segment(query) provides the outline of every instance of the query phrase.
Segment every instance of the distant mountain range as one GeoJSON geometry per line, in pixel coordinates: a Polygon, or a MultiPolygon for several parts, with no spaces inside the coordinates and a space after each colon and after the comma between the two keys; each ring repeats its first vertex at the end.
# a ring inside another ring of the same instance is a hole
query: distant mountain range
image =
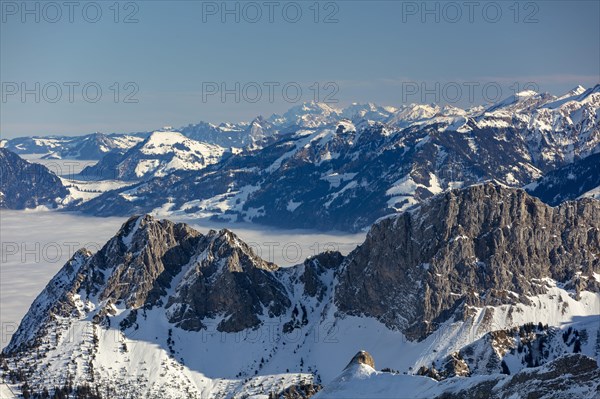
{"type": "Polygon", "coordinates": [[[50,159],[69,159],[92,160],[99,160],[107,154],[113,152],[121,152],[140,142],[143,138],[136,135],[116,135],[118,134],[107,135],[100,133],[95,133],[87,135],[74,137],[64,136],[32,137],[24,137],[7,140],[2,140],[1,146],[15,153],[22,155],[37,155],[41,158],[50,159]]]}
{"type": "MultiPolygon", "coordinates": [[[[590,89],[578,87],[560,96],[530,91],[520,92],[494,105],[465,110],[449,106],[411,104],[395,108],[368,104],[357,104],[341,109],[318,103],[301,104],[280,115],[256,119],[249,123],[212,125],[207,123],[187,126],[178,132],[166,130],[134,136],[109,136],[114,142],[97,165],[87,168],[83,174],[97,179],[129,180],[128,186],[106,192],[88,201],[71,201],[68,208],[99,216],[126,215],[152,212],[165,216],[183,214],[233,221],[244,221],[289,228],[354,231],[366,228],[380,217],[405,210],[439,193],[490,180],[511,187],[522,187],[537,181],[549,173],[600,152],[600,84],[590,89]]],[[[540,192],[546,184],[539,183],[541,188],[530,192],[553,203],[553,199],[540,192]]],[[[4,143],[6,148],[16,148],[24,139],[4,143]]],[[[582,186],[594,190],[594,178],[582,186]]],[[[88,137],[86,142],[104,142],[96,137],[96,141],[88,137]]],[[[597,168],[588,172],[598,177],[597,168]]],[[[70,138],[75,143],[83,138],[70,138]]],[[[39,144],[41,139],[28,139],[39,144]]]]}
{"type": "MultiPolygon", "coordinates": [[[[538,133],[555,131],[568,132],[578,127],[585,131],[594,128],[596,119],[594,110],[597,105],[597,96],[592,96],[599,91],[598,85],[590,89],[579,86],[560,96],[530,91],[521,92],[490,106],[479,106],[465,110],[451,106],[442,107],[434,104],[411,104],[398,107],[354,103],[342,110],[323,103],[304,103],[291,108],[282,115],[274,114],[267,118],[260,116],[249,122],[212,124],[208,122],[187,125],[174,130],[170,127],[157,130],[172,130],[180,132],[188,138],[227,148],[260,148],[272,142],[277,136],[295,132],[300,129],[316,129],[329,126],[335,128],[339,120],[381,122],[396,129],[419,125],[446,124],[451,129],[459,129],[469,121],[463,119],[476,119],[479,128],[488,127],[525,127],[538,133]]],[[[2,141],[3,147],[22,155],[36,154],[53,158],[99,159],[108,152],[126,150],[150,135],[150,131],[125,134],[108,134],[96,133],[77,137],[55,136],[21,137],[2,141]]]]}
{"type": "Polygon", "coordinates": [[[84,249],[77,251],[35,300],[0,358],[8,383],[34,393],[61,388],[96,392],[96,398],[308,398],[318,392],[314,398],[393,398],[394,393],[419,398],[474,398],[488,397],[593,398],[599,390],[600,370],[595,360],[600,354],[600,202],[588,198],[551,207],[522,191],[488,183],[451,191],[426,200],[409,211],[380,220],[372,226],[365,241],[347,256],[326,251],[290,268],[282,268],[259,257],[230,230],[199,232],[186,225],[143,215],[130,218],[95,255],[84,249]],[[360,352],[342,372],[349,359],[362,348],[369,352],[360,352]]]}
{"type": "Polygon", "coordinates": [[[513,187],[521,187],[538,179],[548,172],[600,151],[600,85],[590,89],[578,88],[561,97],[531,92],[520,93],[487,109],[463,110],[432,105],[410,105],[398,109],[384,108],[369,104],[338,111],[324,105],[308,104],[293,109],[273,122],[291,129],[290,133],[276,133],[272,142],[261,148],[247,149],[199,171],[179,171],[106,193],[77,207],[83,212],[103,216],[150,212],[160,209],[163,215],[183,213],[236,221],[242,220],[277,226],[357,231],[388,214],[401,211],[432,196],[451,189],[489,180],[513,187]],[[378,120],[366,120],[367,115],[378,120]]]}

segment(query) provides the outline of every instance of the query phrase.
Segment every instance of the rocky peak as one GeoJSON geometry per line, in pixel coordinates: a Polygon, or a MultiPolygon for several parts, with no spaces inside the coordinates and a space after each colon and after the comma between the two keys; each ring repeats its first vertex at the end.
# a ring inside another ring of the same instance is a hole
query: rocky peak
{"type": "Polygon", "coordinates": [[[256,256],[249,247],[229,231],[223,229],[220,233],[211,232],[205,247],[190,265],[188,270],[176,289],[175,294],[169,298],[167,305],[169,320],[184,329],[196,331],[207,327],[206,322],[215,323],[219,331],[235,332],[261,325],[261,316],[273,317],[282,315],[291,304],[284,287],[275,275],[276,265],[265,261],[256,256]]]}
{"type": "Polygon", "coordinates": [[[361,364],[369,366],[374,369],[375,369],[375,365],[374,360],[370,353],[366,352],[368,351],[361,350],[353,357],[349,363],[345,368],[346,369],[352,366],[361,364]]]}
{"type": "Polygon", "coordinates": [[[174,294],[168,298],[167,307],[169,320],[184,329],[197,330],[207,327],[206,322],[217,323],[219,331],[234,332],[259,326],[261,316],[268,317],[281,316],[290,305],[286,290],[275,274],[278,269],[277,265],[265,261],[256,255],[250,247],[229,230],[225,229],[218,232],[210,231],[203,239],[189,263],[182,279],[175,288],[174,294]]]}
{"type": "Polygon", "coordinates": [[[28,333],[17,333],[14,346],[29,340],[36,329],[32,326],[43,324],[45,319],[74,314],[82,316],[87,312],[92,312],[94,321],[100,323],[115,312],[114,305],[129,313],[121,324],[121,328],[127,328],[135,323],[138,309],[164,306],[169,320],[184,329],[197,330],[206,327],[206,323],[217,323],[220,331],[237,331],[258,326],[263,318],[281,316],[291,305],[285,288],[276,276],[277,266],[256,256],[250,247],[229,230],[211,231],[205,236],[185,224],[156,219],[149,215],[134,216],[126,221],[115,235],[95,255],[83,249],[75,253],[37,299],[25,320],[20,329],[28,333]]]}
{"type": "Polygon", "coordinates": [[[230,272],[243,272],[255,268],[270,271],[278,270],[278,266],[273,263],[265,261],[256,255],[250,246],[243,241],[231,231],[227,229],[223,229],[218,232],[212,230],[207,234],[208,244],[206,256],[202,264],[219,264],[220,267],[230,272]]]}
{"type": "Polygon", "coordinates": [[[185,224],[156,219],[149,215],[130,218],[123,226],[119,232],[100,252],[90,263],[90,268],[108,269],[110,274],[100,294],[100,299],[110,299],[114,301],[125,300],[129,307],[139,307],[147,303],[152,304],[162,295],[169,286],[171,279],[180,272],[182,267],[187,263],[194,253],[197,246],[203,239],[202,235],[185,224]]]}

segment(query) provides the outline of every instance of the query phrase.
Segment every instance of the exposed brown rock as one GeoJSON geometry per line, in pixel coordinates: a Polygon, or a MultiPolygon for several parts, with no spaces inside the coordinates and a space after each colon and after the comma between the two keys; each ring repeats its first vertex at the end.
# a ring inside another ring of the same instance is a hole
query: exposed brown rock
{"type": "Polygon", "coordinates": [[[364,364],[369,366],[375,369],[375,365],[373,357],[368,352],[361,350],[355,355],[346,367],[347,368],[353,365],[360,364],[364,364]]]}

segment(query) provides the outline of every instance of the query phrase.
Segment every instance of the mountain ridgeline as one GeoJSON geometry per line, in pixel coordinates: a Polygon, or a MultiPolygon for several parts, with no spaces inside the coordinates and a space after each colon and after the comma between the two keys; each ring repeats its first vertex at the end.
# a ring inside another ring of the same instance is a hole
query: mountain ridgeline
{"type": "MultiPolygon", "coordinates": [[[[322,104],[309,104],[293,108],[284,115],[255,121],[254,137],[268,137],[268,140],[250,140],[253,144],[221,158],[217,153],[212,162],[199,162],[194,168],[185,162],[172,163],[169,173],[157,166],[164,161],[154,156],[145,156],[144,164],[128,162],[127,157],[107,158],[98,164],[121,178],[144,180],[135,184],[107,192],[89,201],[73,205],[77,211],[100,216],[126,216],[136,213],[148,213],[158,209],[230,221],[243,221],[288,228],[334,229],[354,232],[367,228],[376,220],[388,214],[400,212],[439,193],[490,180],[511,187],[523,187],[558,169],[600,152],[600,85],[587,90],[580,87],[560,97],[528,91],[520,93],[490,107],[479,107],[467,110],[446,106],[412,104],[397,108],[355,104],[340,111],[322,104]]],[[[204,137],[198,129],[186,130],[187,134],[215,139],[214,127],[204,137]]],[[[599,175],[596,167],[591,183],[573,189],[572,198],[576,191],[593,184],[599,175]]],[[[542,199],[548,198],[541,187],[537,191],[542,199]]],[[[561,198],[549,198],[554,206],[561,198]]]]}
{"type": "MultiPolygon", "coordinates": [[[[350,356],[363,346],[370,347],[391,366],[412,370],[454,358],[451,376],[519,372],[525,368],[551,363],[574,352],[574,339],[548,339],[559,349],[537,356],[535,365],[508,343],[504,352],[495,349],[502,340],[485,338],[488,333],[532,323],[568,323],[573,314],[597,314],[600,289],[600,202],[590,199],[568,202],[553,208],[522,191],[487,183],[438,195],[403,213],[375,222],[364,243],[345,257],[336,252],[321,253],[292,268],[281,268],[258,257],[247,244],[228,229],[202,234],[184,224],[143,216],[133,217],[95,255],[83,250],[77,252],[34,302],[3,354],[10,365],[27,371],[29,384],[40,388],[65,376],[49,363],[68,364],[70,378],[112,389],[120,398],[145,392],[151,397],[218,397],[234,393],[278,392],[300,382],[282,378],[277,384],[267,376],[277,374],[309,373],[309,381],[331,381],[350,356]],[[163,371],[147,370],[149,358],[163,362],[163,371]],[[518,361],[499,367],[511,347],[518,361]],[[375,337],[387,343],[384,350],[375,346],[375,337]],[[324,331],[324,339],[315,339],[313,331],[324,331]],[[259,383],[248,385],[252,377],[263,378],[259,383]],[[228,379],[225,385],[216,384],[214,378],[228,379]],[[463,349],[474,342],[482,342],[474,349],[463,349]],[[496,363],[487,361],[496,352],[496,363]],[[43,353],[41,358],[32,359],[34,353],[43,353]],[[268,337],[258,334],[268,328],[268,337]],[[544,313],[534,310],[543,305],[544,313]],[[402,336],[412,342],[408,347],[402,336]]],[[[600,344],[598,326],[588,322],[578,325],[579,352],[592,357],[600,344]]],[[[552,337],[562,336],[552,329],[552,337]]]]}
{"type": "Polygon", "coordinates": [[[21,137],[7,140],[3,140],[2,145],[5,148],[19,155],[35,155],[47,159],[69,159],[92,160],[99,160],[109,153],[121,153],[142,140],[142,138],[146,134],[113,134],[107,135],[100,133],[93,133],[87,135],[72,137],[67,136],[27,137],[21,137]]]}
{"type": "Polygon", "coordinates": [[[410,104],[396,108],[369,104],[353,104],[341,110],[322,103],[308,103],[295,106],[282,115],[256,118],[250,122],[214,125],[207,123],[185,126],[177,132],[168,126],[160,131],[120,135],[95,134],[78,137],[32,137],[1,141],[0,145],[22,154],[43,153],[45,158],[101,158],[97,164],[87,167],[77,176],[71,176],[72,195],[63,195],[61,208],[98,216],[129,216],[133,214],[160,212],[164,216],[180,214],[229,222],[241,221],[286,228],[304,228],[356,232],[366,229],[379,218],[401,212],[435,195],[454,189],[491,181],[510,187],[526,187],[532,194],[553,205],[565,200],[597,195],[599,178],[597,156],[600,149],[600,85],[587,89],[578,87],[561,96],[525,90],[493,105],[462,109],[450,106],[410,104]]]}
{"type": "Polygon", "coordinates": [[[574,290],[588,289],[599,293],[600,285],[592,276],[600,269],[600,203],[590,199],[565,203],[555,208],[550,207],[521,190],[506,189],[489,183],[440,195],[413,210],[380,221],[372,227],[365,242],[348,257],[340,274],[335,300],[339,310],[351,314],[362,314],[378,318],[392,328],[400,328],[412,339],[422,339],[450,317],[469,318],[469,306],[477,307],[528,302],[527,296],[544,293],[547,287],[544,278],[573,285],[574,290]],[[395,260],[390,268],[390,259],[395,260]]]}
{"type": "Polygon", "coordinates": [[[6,149],[0,147],[0,208],[17,209],[35,208],[39,206],[46,206],[52,208],[56,208],[68,194],[68,190],[62,183],[61,179],[54,174],[43,165],[30,163],[22,159],[17,155],[6,149]]]}

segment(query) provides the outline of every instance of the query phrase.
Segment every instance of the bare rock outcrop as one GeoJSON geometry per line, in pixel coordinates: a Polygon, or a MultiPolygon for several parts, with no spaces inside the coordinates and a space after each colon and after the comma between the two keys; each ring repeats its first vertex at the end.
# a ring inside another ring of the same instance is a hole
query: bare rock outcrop
{"type": "Polygon", "coordinates": [[[335,302],[341,312],[353,315],[365,315],[375,317],[390,327],[400,329],[412,339],[422,339],[437,328],[439,324],[452,317],[466,318],[465,305],[480,306],[528,302],[527,296],[547,292],[546,278],[594,291],[598,286],[593,274],[600,272],[600,202],[589,199],[566,203],[554,208],[518,189],[508,189],[491,183],[446,193],[398,216],[381,220],[372,227],[364,243],[349,255],[341,267],[335,302]]]}
{"type": "Polygon", "coordinates": [[[375,363],[373,358],[370,353],[366,352],[368,351],[361,350],[354,356],[346,367],[345,369],[346,369],[351,366],[359,364],[363,364],[369,366],[374,369],[375,367],[375,363]]]}
{"type": "Polygon", "coordinates": [[[236,332],[256,327],[260,324],[259,316],[274,318],[282,315],[291,305],[284,287],[274,273],[279,268],[274,264],[263,260],[254,254],[251,248],[239,239],[229,230],[222,230],[218,232],[211,231],[207,236],[207,245],[185,275],[182,282],[176,287],[176,294],[169,298],[167,306],[170,321],[187,330],[198,330],[205,327],[201,320],[221,318],[217,326],[217,330],[227,332],[236,332]]]}

